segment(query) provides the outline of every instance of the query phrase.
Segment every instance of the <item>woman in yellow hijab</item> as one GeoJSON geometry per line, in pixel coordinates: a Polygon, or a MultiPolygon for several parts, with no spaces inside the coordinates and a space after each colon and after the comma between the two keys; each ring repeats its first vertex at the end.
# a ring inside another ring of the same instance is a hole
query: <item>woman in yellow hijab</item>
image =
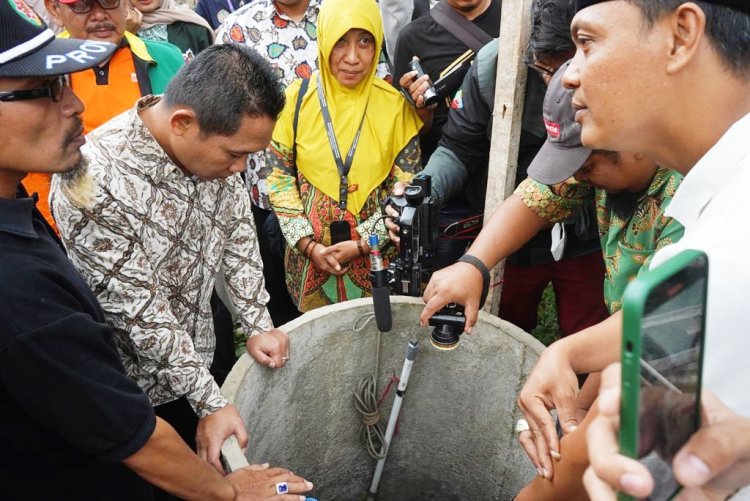
{"type": "Polygon", "coordinates": [[[303,95],[298,113],[295,142],[295,111],[301,89],[301,80],[292,83],[286,90],[286,105],[277,123],[267,155],[272,171],[267,180],[272,204],[287,243],[286,258],[287,284],[292,297],[301,311],[307,311],[324,305],[370,295],[368,236],[373,232],[378,235],[381,246],[387,242],[387,232],[381,218],[380,200],[386,198],[396,180],[408,182],[421,167],[418,137],[421,122],[413,108],[396,90],[375,75],[378,55],[381,51],[383,31],[379,10],[375,0],[324,0],[318,18],[318,46],[319,70],[313,74],[303,95]]]}

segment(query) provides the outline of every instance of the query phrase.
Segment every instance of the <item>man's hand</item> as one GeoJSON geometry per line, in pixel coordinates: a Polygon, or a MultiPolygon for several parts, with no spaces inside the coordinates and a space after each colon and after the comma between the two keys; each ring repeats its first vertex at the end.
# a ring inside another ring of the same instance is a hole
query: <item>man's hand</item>
{"type": "Polygon", "coordinates": [[[477,320],[483,286],[483,280],[481,272],[471,264],[458,262],[434,273],[424,291],[423,298],[426,304],[420,316],[420,322],[422,326],[427,325],[430,317],[446,305],[453,302],[463,305],[466,319],[465,328],[466,333],[470,333],[477,320]]]}
{"type": "Polygon", "coordinates": [[[518,403],[528,423],[532,437],[523,436],[522,444],[542,476],[551,480],[553,473],[552,457],[559,458],[560,447],[554,420],[550,410],[556,409],[561,426],[565,433],[573,431],[577,428],[580,414],[576,404],[576,398],[579,390],[577,377],[563,344],[557,341],[544,350],[540,358],[524,384],[518,399],[518,403]],[[535,448],[536,452],[530,451],[531,446],[535,448]]]}
{"type": "Polygon", "coordinates": [[[129,0],[125,0],[127,5],[127,11],[125,29],[132,33],[137,33],[139,29],[142,22],[143,15],[129,0]]]}
{"type": "Polygon", "coordinates": [[[271,368],[280,368],[284,366],[289,357],[289,339],[287,333],[275,328],[260,335],[249,337],[246,342],[246,348],[248,353],[258,362],[271,368]]]}
{"type": "MultiPolygon", "coordinates": [[[[519,442],[537,470],[540,476],[545,477],[542,464],[539,460],[535,436],[530,430],[519,432],[518,438],[519,442]]],[[[590,409],[592,402],[588,398],[584,399],[580,398],[584,395],[583,387],[576,398],[576,405],[575,414],[576,418],[579,423],[583,422],[590,409]]],[[[601,373],[595,373],[589,375],[584,386],[595,386],[597,391],[601,373]],[[595,379],[594,384],[591,384],[593,378],[595,379]]],[[[559,460],[561,456],[556,452],[549,451],[552,459],[559,460]]],[[[570,428],[562,431],[565,436],[576,428],[570,428]]]]}
{"type": "Polygon", "coordinates": [[[246,429],[243,421],[233,404],[227,404],[225,407],[204,417],[199,420],[196,433],[196,440],[197,454],[204,460],[208,462],[221,473],[225,474],[220,459],[221,446],[229,436],[235,435],[239,444],[243,449],[247,446],[248,438],[246,429]]]}
{"type": "Polygon", "coordinates": [[[295,500],[304,501],[305,496],[299,495],[309,491],[313,488],[313,484],[285,469],[279,468],[270,468],[268,464],[263,465],[252,465],[233,472],[226,477],[236,491],[236,500],[254,501],[259,500],[295,500]],[[288,494],[277,494],[277,483],[286,483],[288,490],[288,494]]]}
{"type": "MultiPolygon", "coordinates": [[[[750,485],[750,420],[739,416],[728,408],[709,392],[702,392],[703,419],[701,427],[673,459],[673,472],[678,482],[685,487],[677,496],[676,500],[723,500],[739,488],[750,485]]],[[[603,372],[599,403],[600,415],[593,420],[586,435],[591,464],[584,476],[584,485],[591,498],[604,501],[614,501],[618,490],[639,498],[648,496],[654,488],[654,481],[647,469],[638,461],[619,454],[618,437],[620,413],[620,390],[621,364],[612,364],[603,372]]]]}
{"type": "MultiPolygon", "coordinates": [[[[415,105],[418,114],[426,126],[431,125],[433,112],[437,107],[437,103],[427,107],[426,108],[424,94],[430,87],[432,83],[427,73],[416,79],[417,71],[410,71],[401,76],[399,82],[400,86],[408,93],[415,105]]],[[[414,55],[414,59],[420,59],[414,55]]]]}

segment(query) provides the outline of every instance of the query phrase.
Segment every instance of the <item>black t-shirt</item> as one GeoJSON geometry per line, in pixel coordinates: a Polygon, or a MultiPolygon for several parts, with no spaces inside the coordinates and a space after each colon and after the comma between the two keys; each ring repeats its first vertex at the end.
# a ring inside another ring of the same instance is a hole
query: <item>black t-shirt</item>
{"type": "MultiPolygon", "coordinates": [[[[420,59],[420,64],[424,72],[428,74],[434,83],[439,79],[441,72],[469,49],[457,38],[434,21],[430,15],[425,15],[408,24],[399,34],[394,64],[394,85],[398,86],[399,79],[409,70],[408,63],[417,55],[420,59]]],[[[442,99],[433,115],[433,124],[428,134],[420,140],[422,152],[422,164],[426,165],[430,156],[437,147],[448,113],[446,101],[442,99]]],[[[500,0],[493,0],[485,11],[471,22],[494,38],[499,37],[501,5],[500,0]]]]}
{"type": "MultiPolygon", "coordinates": [[[[426,166],[425,173],[432,175],[445,185],[439,191],[449,199],[465,202],[477,213],[483,213],[487,186],[489,156],[491,143],[492,103],[488,93],[491,89],[494,98],[495,75],[497,62],[496,56],[490,66],[488,58],[472,66],[464,80],[457,106],[450,110],[439,145],[450,151],[466,170],[466,179],[459,182],[453,164],[440,162],[442,158],[439,154],[433,157],[433,163],[426,166]],[[492,80],[483,82],[485,86],[492,85],[490,89],[482,89],[478,71],[480,64],[487,65],[482,70],[492,75],[492,80]]],[[[543,124],[542,108],[546,87],[540,76],[535,72],[529,72],[526,85],[516,176],[516,186],[527,177],[527,168],[546,140],[546,131],[543,124]]],[[[510,257],[510,261],[516,264],[526,265],[552,262],[550,231],[543,230],[510,257]]],[[[571,229],[568,234],[564,257],[571,257],[601,249],[598,238],[579,239],[576,235],[575,229],[571,229]]],[[[595,213],[590,215],[595,219],[595,213]]]]}
{"type": "Polygon", "coordinates": [[[149,399],[125,373],[113,340],[112,333],[94,296],[68,260],[58,241],[35,208],[32,198],[0,199],[0,371],[0,499],[22,499],[133,500],[150,499],[152,488],[120,462],[144,447],[155,428],[155,417],[149,399]]]}

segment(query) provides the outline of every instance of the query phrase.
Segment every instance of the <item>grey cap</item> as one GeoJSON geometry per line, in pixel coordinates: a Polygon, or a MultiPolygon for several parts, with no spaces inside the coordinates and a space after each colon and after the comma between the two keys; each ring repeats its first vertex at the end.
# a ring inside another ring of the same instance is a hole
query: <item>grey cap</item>
{"type": "Polygon", "coordinates": [[[543,103],[543,114],[544,122],[547,133],[547,139],[529,166],[527,172],[530,177],[538,182],[549,185],[557,184],[569,178],[581,167],[591,154],[591,150],[581,145],[581,125],[575,122],[575,111],[572,106],[572,99],[573,91],[564,87],[562,81],[562,77],[569,65],[570,60],[559,68],[550,81],[543,103]]]}

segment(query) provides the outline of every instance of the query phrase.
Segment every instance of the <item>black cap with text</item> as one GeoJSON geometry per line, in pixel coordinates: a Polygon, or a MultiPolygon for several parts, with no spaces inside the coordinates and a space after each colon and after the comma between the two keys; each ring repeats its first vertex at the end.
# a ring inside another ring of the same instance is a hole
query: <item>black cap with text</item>
{"type": "Polygon", "coordinates": [[[86,40],[57,38],[36,13],[22,0],[0,0],[0,77],[22,77],[51,76],[77,72],[97,65],[107,60],[116,48],[114,44],[86,40]]]}

